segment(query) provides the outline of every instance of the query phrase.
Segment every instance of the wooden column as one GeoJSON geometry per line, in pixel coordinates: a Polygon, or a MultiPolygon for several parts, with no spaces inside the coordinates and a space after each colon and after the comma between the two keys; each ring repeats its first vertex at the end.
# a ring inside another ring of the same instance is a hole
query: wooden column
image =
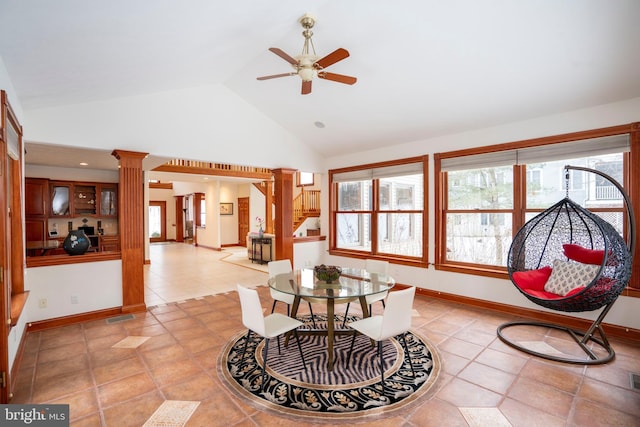
{"type": "Polygon", "coordinates": [[[265,216],[266,228],[264,232],[274,234],[273,213],[273,181],[264,181],[265,187],[265,216]]]}
{"type": "Polygon", "coordinates": [[[123,313],[136,312],[147,310],[144,300],[144,207],[144,189],[142,161],[148,154],[121,150],[115,150],[111,153],[119,160],[119,232],[122,263],[123,313]]]}
{"type": "Polygon", "coordinates": [[[293,181],[296,169],[286,169],[282,168],[273,170],[274,175],[275,205],[275,214],[276,260],[289,259],[293,263],[293,181]]]}
{"type": "Polygon", "coordinates": [[[175,215],[176,237],[176,242],[184,242],[184,232],[185,228],[184,219],[184,213],[183,209],[184,205],[184,196],[175,196],[175,215]]]}

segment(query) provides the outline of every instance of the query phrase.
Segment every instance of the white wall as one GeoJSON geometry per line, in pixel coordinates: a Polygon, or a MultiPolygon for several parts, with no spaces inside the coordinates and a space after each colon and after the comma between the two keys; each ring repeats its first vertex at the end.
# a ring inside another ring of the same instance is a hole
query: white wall
{"type": "Polygon", "coordinates": [[[160,156],[275,168],[280,167],[295,167],[311,171],[319,170],[320,158],[315,152],[223,85],[215,85],[112,99],[103,101],[36,110],[30,110],[24,122],[25,137],[29,140],[62,145],[106,149],[122,149],[148,153],[160,156]]]}
{"type": "MultiPolygon", "coordinates": [[[[433,171],[433,153],[509,142],[631,123],[640,120],[640,98],[634,98],[626,101],[544,117],[506,125],[408,143],[401,145],[347,155],[326,158],[324,170],[427,154],[431,157],[429,170],[433,171]]],[[[396,265],[392,265],[391,273],[399,283],[413,285],[427,289],[516,306],[548,311],[532,303],[519,293],[511,281],[472,275],[437,271],[431,266],[427,269],[396,265]]],[[[621,296],[606,318],[604,322],[640,330],[640,299],[621,296]]],[[[321,250],[323,262],[329,264],[360,266],[359,260],[328,255],[328,241],[325,241],[321,250]]],[[[326,229],[328,208],[328,175],[322,174],[322,216],[323,228],[326,229]]],[[[434,262],[435,233],[435,223],[430,219],[428,232],[429,258],[430,263],[434,262]]],[[[434,182],[433,175],[429,175],[429,218],[434,218],[434,182]]],[[[586,313],[571,313],[572,316],[589,319],[594,319],[600,312],[599,311],[586,313]]],[[[300,262],[295,260],[296,266],[300,262]]]]}
{"type": "MultiPolygon", "coordinates": [[[[219,203],[233,203],[233,215],[219,215],[220,241],[222,245],[230,245],[239,243],[238,228],[238,204],[237,200],[239,196],[239,188],[250,184],[240,184],[225,182],[221,182],[220,188],[219,203]]],[[[219,212],[219,205],[216,205],[217,212],[219,212]]]]}
{"type": "Polygon", "coordinates": [[[122,306],[122,268],[120,260],[105,261],[29,268],[25,276],[25,289],[30,291],[29,299],[27,304],[28,320],[31,322],[122,306]],[[40,308],[39,303],[41,299],[47,299],[46,308],[40,308]]]}
{"type": "Polygon", "coordinates": [[[0,89],[5,91],[7,94],[9,102],[20,123],[24,126],[24,116],[22,107],[16,92],[15,88],[4,63],[2,56],[0,54],[0,89]]]}

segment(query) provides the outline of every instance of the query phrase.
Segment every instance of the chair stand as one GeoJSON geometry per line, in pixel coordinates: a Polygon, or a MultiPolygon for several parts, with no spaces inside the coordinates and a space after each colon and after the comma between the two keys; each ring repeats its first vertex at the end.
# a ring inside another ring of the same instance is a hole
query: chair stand
{"type": "Polygon", "coordinates": [[[584,365],[595,365],[609,363],[615,356],[615,352],[611,346],[601,326],[602,321],[614,303],[610,302],[603,310],[586,332],[579,331],[568,327],[543,322],[523,321],[510,322],[500,325],[497,330],[497,334],[501,341],[510,346],[526,353],[549,360],[565,363],[584,365]],[[568,358],[542,353],[536,351],[525,347],[505,337],[502,333],[503,330],[511,327],[524,325],[549,328],[566,332],[579,346],[590,359],[580,359],[568,358]],[[599,357],[587,346],[590,341],[598,345],[606,351],[607,355],[603,357],[599,357]],[[596,330],[601,338],[594,336],[596,330]]]}
{"type": "MultiPolygon", "coordinates": [[[[265,339],[265,345],[263,349],[263,364],[261,378],[263,379],[261,380],[262,384],[261,389],[264,390],[265,384],[266,375],[266,371],[268,352],[268,348],[270,339],[265,339]]],[[[303,364],[306,371],[306,362],[302,350],[297,330],[294,329],[293,331],[303,364]]],[[[280,355],[280,336],[277,337],[278,348],[278,352],[280,355]]],[[[245,344],[245,350],[246,348],[246,342],[245,344]]],[[[249,330],[248,334],[251,332],[249,330]]],[[[244,350],[243,355],[244,357],[244,350]]]]}
{"type": "MultiPolygon", "coordinates": [[[[410,365],[414,379],[416,377],[414,368],[412,363],[411,358],[406,341],[406,332],[398,335],[403,346],[406,358],[410,365]]],[[[384,363],[382,355],[382,341],[377,341],[377,352],[379,360],[379,365],[381,376],[381,385],[384,391],[384,363]]],[[[350,360],[354,345],[357,333],[358,332],[354,330],[350,347],[346,362],[347,367],[350,360]]]]}

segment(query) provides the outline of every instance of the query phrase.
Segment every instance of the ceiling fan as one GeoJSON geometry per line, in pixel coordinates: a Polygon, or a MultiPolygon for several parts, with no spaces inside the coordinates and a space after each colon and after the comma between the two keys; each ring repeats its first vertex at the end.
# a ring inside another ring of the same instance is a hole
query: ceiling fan
{"type": "Polygon", "coordinates": [[[311,30],[315,23],[315,18],[308,14],[306,14],[298,20],[304,29],[302,33],[305,39],[302,51],[302,53],[294,58],[278,48],[269,48],[269,50],[291,64],[295,71],[287,73],[258,77],[257,80],[265,80],[282,77],[297,75],[302,79],[302,83],[301,94],[305,95],[311,93],[312,81],[315,77],[342,83],[352,85],[358,80],[354,77],[325,71],[326,68],[348,57],[350,53],[345,49],[339,48],[320,59],[316,54],[312,39],[313,33],[311,30]]]}

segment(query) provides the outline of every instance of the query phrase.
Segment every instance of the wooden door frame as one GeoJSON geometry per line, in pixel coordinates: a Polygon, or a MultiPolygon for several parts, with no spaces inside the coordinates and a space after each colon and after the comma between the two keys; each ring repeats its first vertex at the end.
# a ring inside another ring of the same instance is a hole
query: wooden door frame
{"type": "Polygon", "coordinates": [[[9,364],[8,336],[11,329],[17,322],[26,301],[24,289],[24,234],[23,199],[23,179],[22,175],[23,153],[23,131],[14,112],[9,104],[7,95],[5,91],[0,92],[0,212],[4,212],[0,217],[0,233],[4,238],[0,250],[0,325],[0,381],[0,399],[0,404],[8,403],[12,395],[12,373],[9,364]],[[17,133],[17,159],[10,158],[7,147],[9,126],[17,133]]]}
{"type": "Polygon", "coordinates": [[[149,237],[150,242],[159,242],[166,241],[166,201],[149,201],[149,207],[156,206],[160,207],[161,223],[161,235],[159,238],[155,238],[149,237]]]}
{"type": "Polygon", "coordinates": [[[238,213],[238,244],[241,246],[246,246],[246,232],[243,237],[241,226],[243,221],[246,220],[246,229],[248,233],[250,220],[249,218],[250,214],[249,210],[250,206],[250,197],[237,197],[238,213]],[[246,201],[247,207],[246,218],[241,218],[240,200],[246,201]]]}

